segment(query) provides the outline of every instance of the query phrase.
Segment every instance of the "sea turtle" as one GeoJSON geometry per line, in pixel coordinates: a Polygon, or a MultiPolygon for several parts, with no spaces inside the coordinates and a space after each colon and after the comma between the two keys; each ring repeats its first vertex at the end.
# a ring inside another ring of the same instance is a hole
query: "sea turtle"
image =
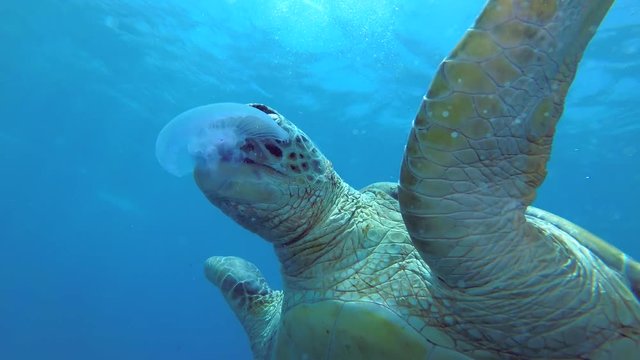
{"type": "Polygon", "coordinates": [[[213,257],[206,260],[205,275],[218,286],[246,330],[256,359],[628,359],[640,357],[640,265],[607,243],[566,220],[530,206],[544,178],[555,126],[563,109],[563,103],[582,53],[614,0],[490,0],[475,23],[440,66],[416,116],[404,154],[399,184],[377,183],[357,191],[344,182],[308,137],[283,116],[265,105],[251,104],[286,132],[286,138],[273,136],[247,137],[209,151],[220,152],[214,161],[201,161],[210,153],[194,152],[194,179],[208,200],[241,225],[272,243],[281,263],[284,290],[272,290],[255,265],[236,257],[213,257]]]}

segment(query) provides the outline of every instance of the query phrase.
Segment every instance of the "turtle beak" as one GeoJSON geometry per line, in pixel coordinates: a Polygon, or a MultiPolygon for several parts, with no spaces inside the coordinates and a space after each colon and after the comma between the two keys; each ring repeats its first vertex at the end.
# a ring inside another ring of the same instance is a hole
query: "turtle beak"
{"type": "Polygon", "coordinates": [[[227,161],[222,161],[214,167],[208,167],[204,165],[199,165],[195,167],[193,174],[196,184],[203,193],[214,205],[219,206],[219,203],[224,200],[247,204],[271,204],[277,201],[278,195],[281,196],[282,190],[275,186],[277,182],[272,181],[271,177],[280,174],[268,166],[256,162],[248,157],[239,162],[227,161]]]}

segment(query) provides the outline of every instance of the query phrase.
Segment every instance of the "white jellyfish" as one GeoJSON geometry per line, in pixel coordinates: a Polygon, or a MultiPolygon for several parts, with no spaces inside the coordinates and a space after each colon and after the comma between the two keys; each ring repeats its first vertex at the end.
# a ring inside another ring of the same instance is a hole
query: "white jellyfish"
{"type": "Polygon", "coordinates": [[[180,177],[191,173],[197,164],[215,169],[221,160],[220,150],[224,149],[226,161],[242,161],[240,147],[244,144],[247,138],[267,138],[281,140],[287,140],[287,133],[270,116],[255,108],[245,104],[227,103],[217,103],[194,108],[183,113],[174,118],[160,131],[156,143],[156,157],[163,168],[171,174],[180,177]]]}

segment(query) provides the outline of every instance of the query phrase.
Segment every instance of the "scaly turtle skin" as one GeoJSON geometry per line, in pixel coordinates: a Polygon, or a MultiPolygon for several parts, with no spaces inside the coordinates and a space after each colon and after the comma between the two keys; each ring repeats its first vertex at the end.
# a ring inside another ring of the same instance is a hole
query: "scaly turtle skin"
{"type": "Polygon", "coordinates": [[[529,206],[545,176],[555,127],[563,109],[564,100],[582,53],[614,0],[492,0],[452,53],[441,64],[413,124],[403,160],[399,184],[375,184],[358,192],[342,181],[311,141],[283,116],[263,105],[252,105],[270,115],[291,137],[286,141],[248,139],[240,150],[247,161],[241,165],[223,162],[214,170],[196,166],[194,173],[197,184],[209,200],[237,222],[272,243],[282,265],[284,291],[272,291],[256,267],[237,257],[213,257],[206,262],[206,275],[222,291],[248,333],[256,359],[631,359],[640,355],[640,266],[614,247],[564,219],[529,206]]]}

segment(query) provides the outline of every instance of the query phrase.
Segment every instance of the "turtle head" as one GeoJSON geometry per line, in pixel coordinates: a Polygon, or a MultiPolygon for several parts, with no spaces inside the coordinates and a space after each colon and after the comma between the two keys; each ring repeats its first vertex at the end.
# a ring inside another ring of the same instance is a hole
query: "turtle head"
{"type": "Polygon", "coordinates": [[[210,202],[247,229],[276,244],[289,242],[304,236],[317,224],[321,222],[337,198],[342,181],[334,171],[330,163],[302,131],[275,110],[260,104],[249,104],[268,116],[287,134],[281,138],[248,136],[233,149],[227,149],[236,154],[226,159],[222,156],[214,167],[208,166],[205,161],[195,165],[194,175],[197,185],[210,202]]]}

